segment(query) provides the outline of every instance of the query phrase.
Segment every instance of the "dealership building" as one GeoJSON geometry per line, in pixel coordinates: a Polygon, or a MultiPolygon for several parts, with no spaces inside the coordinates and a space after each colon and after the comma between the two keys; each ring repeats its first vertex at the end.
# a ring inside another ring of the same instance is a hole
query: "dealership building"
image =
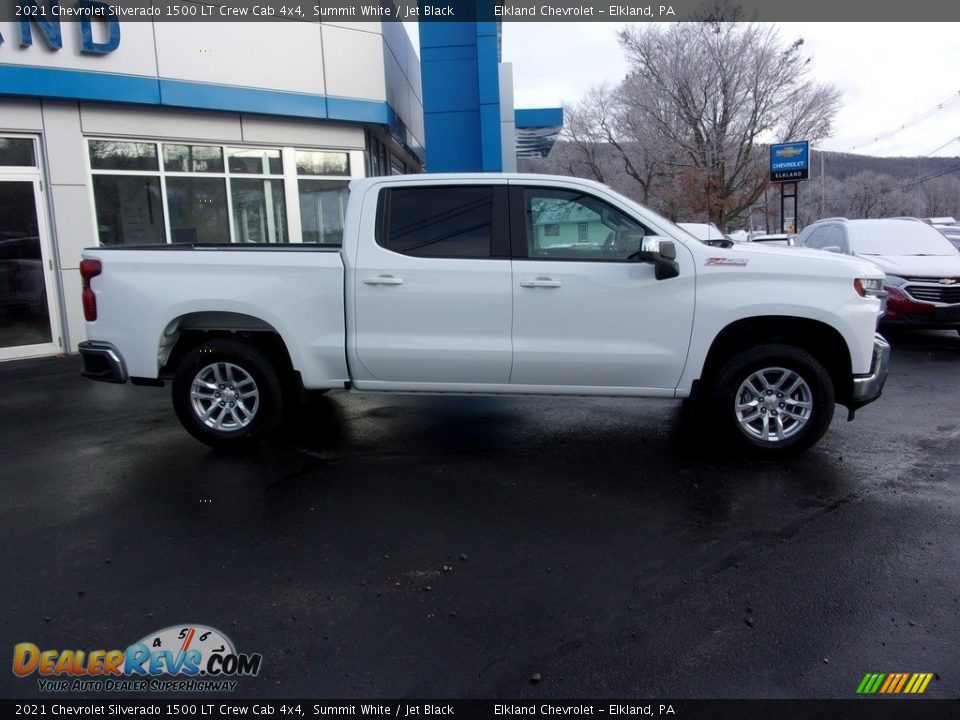
{"type": "Polygon", "coordinates": [[[423,171],[514,171],[519,142],[523,154],[544,154],[560,130],[560,110],[515,111],[513,105],[511,67],[501,62],[500,23],[420,23],[419,55],[402,24],[388,22],[163,22],[90,19],[63,21],[0,22],[0,360],[74,351],[85,337],[78,271],[82,249],[89,246],[179,243],[340,243],[347,186],[351,178],[423,171]]]}

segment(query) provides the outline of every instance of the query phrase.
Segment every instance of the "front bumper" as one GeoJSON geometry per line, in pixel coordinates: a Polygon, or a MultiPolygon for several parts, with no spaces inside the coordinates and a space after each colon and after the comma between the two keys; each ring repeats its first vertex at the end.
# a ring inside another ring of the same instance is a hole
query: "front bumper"
{"type": "Polygon", "coordinates": [[[84,366],[81,374],[85,377],[99,381],[124,384],[128,379],[128,375],[122,357],[115,347],[109,343],[88,341],[79,343],[78,349],[83,361],[84,366]]]}
{"type": "Polygon", "coordinates": [[[877,399],[880,395],[888,374],[890,351],[890,344],[877,332],[874,339],[874,345],[870,372],[865,375],[854,375],[853,380],[850,405],[851,410],[861,407],[877,399]]]}

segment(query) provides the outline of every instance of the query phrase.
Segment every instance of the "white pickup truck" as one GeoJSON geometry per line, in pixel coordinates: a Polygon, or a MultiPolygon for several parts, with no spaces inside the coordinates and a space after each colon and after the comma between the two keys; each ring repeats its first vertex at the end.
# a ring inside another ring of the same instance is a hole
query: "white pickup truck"
{"type": "Polygon", "coordinates": [[[884,303],[883,272],[861,260],[809,250],[742,244],[707,246],[661,216],[600,184],[576,178],[513,174],[425,175],[360,179],[351,184],[341,247],[310,245],[176,245],[87,249],[81,267],[88,341],[80,344],[85,377],[111,382],[159,385],[171,379],[175,413],[192,436],[213,446],[242,444],[271,431],[305,390],[482,394],[581,395],[687,399],[711,435],[770,457],[798,452],[816,443],[833,419],[835,401],[853,410],[879,397],[887,372],[890,346],[874,331],[884,303]]]}

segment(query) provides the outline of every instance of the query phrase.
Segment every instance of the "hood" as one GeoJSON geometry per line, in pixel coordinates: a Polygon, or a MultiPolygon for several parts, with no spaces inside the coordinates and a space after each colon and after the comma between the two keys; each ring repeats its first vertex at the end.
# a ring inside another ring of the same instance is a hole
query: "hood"
{"type": "MultiPolygon", "coordinates": [[[[870,258],[848,255],[801,247],[789,246],[767,243],[748,243],[736,243],[729,251],[741,252],[750,255],[776,256],[787,260],[802,258],[844,266],[874,269],[877,264],[872,262],[866,266],[864,261],[870,261],[870,258]]],[[[874,271],[872,275],[880,275],[874,271]]]]}
{"type": "Polygon", "coordinates": [[[956,255],[938,256],[882,256],[856,255],[860,258],[874,264],[887,274],[903,277],[928,277],[938,279],[944,277],[960,277],[960,254],[956,255]]]}
{"type": "Polygon", "coordinates": [[[711,247],[704,245],[697,246],[695,254],[701,257],[700,264],[722,268],[721,272],[730,272],[730,265],[735,265],[737,259],[745,261],[747,271],[778,274],[847,277],[882,278],[884,272],[875,265],[857,257],[806,248],[774,245],[749,243],[736,243],[730,248],[711,247]],[[716,258],[728,261],[717,263],[711,262],[716,258]]]}

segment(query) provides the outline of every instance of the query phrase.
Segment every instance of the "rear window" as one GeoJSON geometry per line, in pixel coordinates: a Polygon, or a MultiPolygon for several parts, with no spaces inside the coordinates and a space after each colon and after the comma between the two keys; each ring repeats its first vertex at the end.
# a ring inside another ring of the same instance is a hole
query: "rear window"
{"type": "Polygon", "coordinates": [[[382,221],[378,235],[378,244],[394,252],[419,257],[456,258],[492,258],[493,188],[488,186],[468,186],[462,187],[434,186],[411,188],[393,188],[384,193],[381,207],[382,221]]]}

